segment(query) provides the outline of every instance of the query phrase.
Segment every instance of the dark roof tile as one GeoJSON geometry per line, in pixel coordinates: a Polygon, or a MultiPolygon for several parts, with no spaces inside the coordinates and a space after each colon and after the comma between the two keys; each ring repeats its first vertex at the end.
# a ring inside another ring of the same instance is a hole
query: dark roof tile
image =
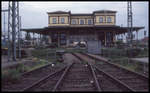
{"type": "Polygon", "coordinates": [[[116,11],[108,10],[98,10],[96,11],[92,12],[94,13],[116,13],[116,11]]]}

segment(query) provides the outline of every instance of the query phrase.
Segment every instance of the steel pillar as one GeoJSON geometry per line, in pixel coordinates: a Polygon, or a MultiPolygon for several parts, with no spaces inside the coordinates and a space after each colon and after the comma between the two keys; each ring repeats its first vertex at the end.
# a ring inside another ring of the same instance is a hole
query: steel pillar
{"type": "Polygon", "coordinates": [[[33,44],[35,47],[35,39],[34,35],[35,33],[33,31],[33,44]]]}
{"type": "Polygon", "coordinates": [[[132,16],[132,5],[131,1],[128,1],[127,4],[127,18],[128,16],[127,21],[128,31],[128,35],[127,39],[129,46],[132,46],[132,41],[133,37],[132,32],[133,28],[131,27],[133,27],[132,16]]]}
{"type": "Polygon", "coordinates": [[[58,44],[58,47],[60,47],[60,34],[59,31],[57,37],[58,35],[58,42],[57,40],[58,44]]]}
{"type": "Polygon", "coordinates": [[[104,32],[105,34],[105,46],[106,48],[106,43],[107,37],[106,36],[106,32],[104,32]]]}
{"type": "Polygon", "coordinates": [[[3,31],[4,35],[4,42],[6,42],[6,28],[5,15],[5,11],[4,14],[4,33],[3,31]]]}
{"type": "Polygon", "coordinates": [[[8,10],[8,44],[9,42],[8,47],[8,62],[11,55],[12,53],[12,57],[13,61],[16,61],[16,42],[17,30],[19,33],[19,2],[9,1],[8,10]],[[10,40],[10,36],[12,36],[12,45],[11,44],[10,40]],[[11,52],[10,49],[12,49],[12,50],[11,52]],[[11,32],[12,34],[13,35],[10,34],[11,32]],[[12,48],[10,47],[12,46],[12,48]]]}
{"type": "Polygon", "coordinates": [[[69,35],[69,31],[67,31],[66,38],[66,45],[68,48],[70,40],[69,35]]]}

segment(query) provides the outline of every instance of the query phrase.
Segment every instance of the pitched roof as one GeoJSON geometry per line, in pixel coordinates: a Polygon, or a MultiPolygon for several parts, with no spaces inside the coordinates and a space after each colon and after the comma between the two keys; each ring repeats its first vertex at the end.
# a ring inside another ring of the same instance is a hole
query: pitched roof
{"type": "Polygon", "coordinates": [[[116,13],[116,11],[108,10],[96,10],[98,11],[93,11],[93,13],[116,13]]]}
{"type": "Polygon", "coordinates": [[[70,12],[63,11],[57,11],[53,12],[46,12],[49,14],[67,14],[71,12],[69,11],[70,12]]]}
{"type": "Polygon", "coordinates": [[[78,13],[74,14],[71,14],[71,16],[92,16],[92,14],[86,13],[87,14],[83,13],[78,13]]]}

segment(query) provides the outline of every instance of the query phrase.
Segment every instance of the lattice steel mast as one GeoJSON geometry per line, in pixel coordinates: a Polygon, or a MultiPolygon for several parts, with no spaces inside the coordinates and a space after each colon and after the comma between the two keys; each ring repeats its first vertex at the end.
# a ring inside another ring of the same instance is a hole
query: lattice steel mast
{"type": "Polygon", "coordinates": [[[132,41],[133,37],[132,33],[133,27],[132,29],[133,25],[132,14],[132,5],[131,1],[128,1],[127,4],[127,20],[128,32],[127,41],[130,47],[131,45],[132,47],[132,41]]]}
{"type": "MultiPolygon", "coordinates": [[[[8,8],[9,12],[8,10],[8,43],[9,41],[8,50],[8,61],[10,60],[11,54],[12,56],[13,61],[16,61],[16,43],[17,31],[19,33],[20,32],[19,23],[19,2],[9,1],[8,8]],[[10,39],[11,37],[9,36],[12,36],[12,42],[10,39]]],[[[18,39],[20,42],[19,38],[18,36],[18,39]]]]}

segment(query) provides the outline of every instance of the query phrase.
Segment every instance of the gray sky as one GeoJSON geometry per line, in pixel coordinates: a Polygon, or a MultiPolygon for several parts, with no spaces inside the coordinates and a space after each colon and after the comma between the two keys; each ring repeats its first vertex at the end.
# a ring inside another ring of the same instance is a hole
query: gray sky
{"type": "MultiPolygon", "coordinates": [[[[60,10],[63,11],[71,11],[71,13],[92,13],[93,11],[106,9],[107,10],[112,10],[117,11],[116,16],[116,25],[122,26],[120,25],[127,26],[127,2],[89,2],[51,2],[30,2],[24,1],[26,2],[20,2],[20,14],[22,18],[22,28],[42,28],[48,26],[48,17],[47,12],[51,12],[60,10]]],[[[148,37],[149,30],[148,23],[149,25],[148,8],[148,2],[142,1],[144,2],[132,2],[133,20],[133,26],[143,26],[146,28],[144,29],[139,31],[139,38],[143,38],[144,36],[144,32],[142,31],[146,30],[148,32],[147,35],[148,37]]],[[[8,2],[2,2],[2,9],[7,9],[8,7],[8,2]]],[[[2,27],[3,29],[3,25],[2,23],[2,27]]],[[[1,23],[3,21],[2,19],[1,23]]]]}

